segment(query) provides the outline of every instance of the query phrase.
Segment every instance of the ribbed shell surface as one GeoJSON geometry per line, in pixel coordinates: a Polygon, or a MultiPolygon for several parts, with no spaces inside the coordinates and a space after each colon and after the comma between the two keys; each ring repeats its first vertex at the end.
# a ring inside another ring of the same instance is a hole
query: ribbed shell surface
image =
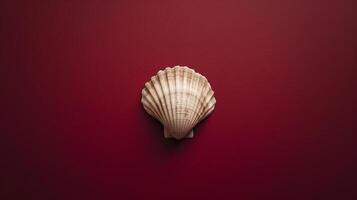
{"type": "Polygon", "coordinates": [[[152,116],[162,123],[169,136],[177,139],[181,139],[187,136],[192,130],[195,125],[202,120],[214,110],[216,101],[214,97],[214,93],[209,83],[205,77],[191,69],[187,67],[176,66],[172,68],[166,68],[165,70],[161,70],[146,83],[144,88],[142,91],[142,97],[141,101],[145,110],[152,116]]]}

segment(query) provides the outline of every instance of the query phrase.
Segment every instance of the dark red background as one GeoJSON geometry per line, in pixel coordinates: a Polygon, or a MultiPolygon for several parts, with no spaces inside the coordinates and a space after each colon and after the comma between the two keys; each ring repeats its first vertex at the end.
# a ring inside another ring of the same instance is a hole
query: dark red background
{"type": "Polygon", "coordinates": [[[356,118],[357,10],[356,1],[290,0],[254,1],[101,1],[10,1],[1,3],[1,139],[0,199],[61,199],[228,199],[356,199],[356,149],[357,131],[356,118]],[[141,90],[145,82],[160,69],[177,64],[191,66],[208,78],[216,94],[217,105],[213,114],[195,129],[195,139],[179,142],[164,140],[162,126],[146,114],[140,103],[141,90]]]}

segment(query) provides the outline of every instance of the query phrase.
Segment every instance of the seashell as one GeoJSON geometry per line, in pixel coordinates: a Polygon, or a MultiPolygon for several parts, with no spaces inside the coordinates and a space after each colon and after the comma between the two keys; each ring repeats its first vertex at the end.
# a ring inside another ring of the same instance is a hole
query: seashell
{"type": "Polygon", "coordinates": [[[161,70],[146,83],[142,91],[142,97],[141,101],[146,112],[161,122],[164,127],[164,134],[165,138],[173,138],[177,139],[188,138],[193,138],[193,130],[194,126],[208,116],[214,110],[216,101],[213,91],[207,79],[202,75],[187,67],[176,66],[172,68],[168,67],[163,70],[161,70]]]}

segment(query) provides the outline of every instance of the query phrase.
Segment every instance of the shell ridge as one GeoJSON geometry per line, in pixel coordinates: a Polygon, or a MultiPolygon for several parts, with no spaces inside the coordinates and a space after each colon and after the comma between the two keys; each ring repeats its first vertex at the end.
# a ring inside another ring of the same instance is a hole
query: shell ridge
{"type": "Polygon", "coordinates": [[[161,117],[159,113],[158,112],[157,107],[155,103],[152,99],[150,94],[146,91],[148,89],[144,88],[142,92],[142,100],[140,101],[144,102],[143,104],[150,108],[150,110],[156,115],[153,117],[158,118],[160,118],[161,121],[161,117]],[[150,105],[152,106],[149,106],[150,105]]]}
{"type": "Polygon", "coordinates": [[[201,119],[201,120],[198,121],[197,123],[198,123],[203,120],[209,115],[212,113],[215,108],[215,106],[213,103],[212,107],[211,105],[209,109],[207,109],[207,110],[201,119]]]}
{"type": "Polygon", "coordinates": [[[168,122],[168,119],[167,114],[165,109],[166,105],[165,107],[165,102],[163,100],[164,96],[163,92],[161,88],[161,84],[160,84],[158,76],[155,76],[152,80],[154,88],[155,86],[155,91],[158,96],[158,97],[160,104],[159,104],[161,108],[162,114],[164,118],[165,121],[168,122]]]}
{"type": "Polygon", "coordinates": [[[153,79],[149,82],[152,88],[152,97],[154,97],[155,101],[158,106],[161,117],[162,115],[162,120],[166,122],[167,122],[166,119],[165,115],[164,117],[164,113],[163,111],[161,102],[160,97],[157,92],[156,88],[155,87],[155,82],[154,84],[153,79]]]}
{"type": "Polygon", "coordinates": [[[193,121],[196,123],[198,123],[200,120],[201,117],[202,119],[203,113],[208,105],[209,102],[206,101],[207,96],[206,95],[210,93],[211,89],[209,85],[206,85],[202,90],[201,92],[200,99],[201,106],[198,109],[198,113],[199,113],[193,121]]]}
{"type": "Polygon", "coordinates": [[[206,95],[204,96],[206,97],[205,100],[206,107],[205,108],[203,111],[201,118],[205,118],[209,113],[209,110],[213,107],[215,106],[216,100],[214,96],[214,93],[210,86],[209,86],[210,88],[206,95]]]}
{"type": "MultiPolygon", "coordinates": [[[[193,112],[194,114],[194,109],[193,109],[187,105],[190,105],[193,100],[195,100],[193,94],[192,88],[193,78],[194,75],[191,69],[190,71],[188,67],[187,73],[190,74],[187,76],[188,82],[188,87],[186,91],[187,98],[186,99],[186,109],[189,109],[189,112],[187,117],[188,119],[192,118],[193,112]]],[[[191,129],[191,127],[190,120],[186,120],[184,127],[187,129],[191,129]]]]}
{"type": "Polygon", "coordinates": [[[161,112],[160,107],[155,90],[155,89],[152,84],[151,81],[150,81],[145,84],[147,92],[148,92],[147,98],[151,98],[152,100],[151,102],[154,104],[158,114],[158,118],[159,116],[164,122],[164,119],[161,112]]]}
{"type": "Polygon", "coordinates": [[[185,130],[187,130],[187,122],[188,120],[187,115],[189,115],[190,111],[188,109],[188,102],[190,99],[188,93],[187,95],[188,78],[188,74],[187,67],[184,67],[183,70],[183,86],[184,84],[183,93],[183,97],[184,102],[183,106],[184,110],[183,109],[184,113],[183,115],[184,119],[182,123],[182,128],[185,130]]]}
{"type": "Polygon", "coordinates": [[[197,114],[197,110],[196,108],[199,103],[198,97],[198,93],[197,92],[199,89],[199,82],[200,80],[199,75],[198,77],[196,73],[194,79],[194,84],[192,88],[193,94],[193,111],[191,116],[190,117],[191,119],[189,123],[193,128],[194,125],[192,120],[197,114]]]}
{"type": "MultiPolygon", "coordinates": [[[[178,86],[179,84],[177,82],[178,71],[176,65],[173,70],[174,70],[174,79],[175,87],[174,91],[173,91],[175,95],[174,96],[174,114],[176,117],[177,113],[177,104],[178,100],[177,99],[177,95],[176,95],[178,92],[178,86]]],[[[177,127],[177,123],[176,118],[174,121],[173,119],[172,126],[173,126],[172,129],[175,129],[177,127]]]]}
{"type": "Polygon", "coordinates": [[[198,123],[204,119],[213,111],[215,107],[215,103],[209,103],[211,104],[207,104],[207,106],[202,112],[201,117],[197,119],[197,123],[198,123]]]}
{"type": "Polygon", "coordinates": [[[180,110],[178,120],[179,118],[179,137],[182,138],[186,136],[186,131],[184,128],[184,123],[186,119],[185,114],[186,114],[185,105],[186,102],[185,93],[184,94],[186,86],[185,83],[185,69],[184,67],[180,67],[179,69],[180,73],[179,79],[181,84],[180,85],[179,98],[180,96],[180,110]]]}
{"type": "Polygon", "coordinates": [[[195,90],[196,92],[197,90],[197,94],[196,98],[197,98],[194,108],[195,108],[195,115],[191,118],[190,123],[193,126],[197,125],[195,123],[195,122],[197,118],[200,114],[199,112],[201,107],[202,107],[201,97],[202,91],[203,89],[202,84],[204,84],[204,80],[200,77],[202,76],[198,76],[197,86],[195,90]]]}
{"type": "Polygon", "coordinates": [[[164,106],[163,104],[164,113],[165,111],[165,116],[167,117],[167,121],[171,121],[170,112],[168,108],[168,102],[165,94],[167,94],[166,86],[163,85],[165,85],[164,83],[166,82],[163,82],[162,77],[160,74],[159,76],[160,70],[157,76],[158,81],[158,85],[160,85],[160,88],[162,92],[163,97],[165,104],[164,106]],[[165,86],[165,90],[164,88],[165,86]]]}
{"type": "Polygon", "coordinates": [[[182,70],[178,67],[176,67],[177,71],[176,81],[177,91],[176,91],[177,93],[176,98],[177,96],[176,105],[177,103],[176,117],[177,115],[176,119],[177,127],[175,127],[175,130],[179,129],[179,127],[183,127],[181,125],[182,117],[182,113],[181,115],[182,109],[182,96],[181,91],[182,93],[182,87],[181,74],[182,70]]]}
{"type": "Polygon", "coordinates": [[[162,80],[161,80],[162,82],[163,80],[162,85],[164,81],[166,83],[166,89],[167,89],[166,91],[167,97],[165,97],[166,105],[169,117],[169,121],[172,122],[173,118],[171,97],[170,92],[170,84],[167,74],[168,76],[168,72],[165,68],[163,75],[161,76],[162,80]]]}
{"type": "Polygon", "coordinates": [[[198,110],[199,116],[193,121],[197,124],[200,120],[201,122],[201,118],[204,118],[207,110],[210,105],[210,101],[212,98],[214,94],[214,93],[208,81],[205,77],[203,77],[206,84],[204,85],[204,89],[200,97],[203,97],[200,99],[202,106],[201,108],[200,106],[199,112],[198,110]]]}
{"type": "Polygon", "coordinates": [[[142,98],[142,101],[141,101],[143,105],[145,110],[151,113],[149,113],[149,114],[154,117],[157,118],[157,116],[155,112],[151,109],[150,104],[146,99],[142,98]]]}
{"type": "MultiPolygon", "coordinates": [[[[171,108],[170,106],[171,114],[171,122],[175,121],[174,120],[174,108],[173,93],[174,88],[175,90],[175,85],[174,85],[172,80],[174,79],[171,79],[171,76],[173,72],[173,69],[171,68],[166,68],[165,70],[166,78],[169,88],[169,96],[170,104],[171,108]]],[[[169,125],[171,126],[174,124],[169,125]]],[[[173,127],[168,127],[171,128],[173,127]]]]}

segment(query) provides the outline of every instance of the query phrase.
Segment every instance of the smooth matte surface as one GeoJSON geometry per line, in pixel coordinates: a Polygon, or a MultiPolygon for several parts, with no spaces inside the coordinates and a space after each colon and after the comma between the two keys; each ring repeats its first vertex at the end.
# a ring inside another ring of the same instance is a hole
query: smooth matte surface
{"type": "Polygon", "coordinates": [[[0,32],[1,120],[0,143],[0,199],[34,199],[39,200],[58,199],[62,200],[93,199],[236,199],[240,200],[267,199],[332,199],[356,199],[357,140],[356,77],[357,52],[356,1],[289,0],[217,1],[35,1],[15,1],[0,2],[1,28],[0,32]],[[195,129],[195,137],[181,142],[167,141],[163,136],[163,128],[143,110],[140,100],[144,83],[160,69],[178,64],[191,66],[208,78],[216,94],[217,104],[214,113],[195,129]]]}

